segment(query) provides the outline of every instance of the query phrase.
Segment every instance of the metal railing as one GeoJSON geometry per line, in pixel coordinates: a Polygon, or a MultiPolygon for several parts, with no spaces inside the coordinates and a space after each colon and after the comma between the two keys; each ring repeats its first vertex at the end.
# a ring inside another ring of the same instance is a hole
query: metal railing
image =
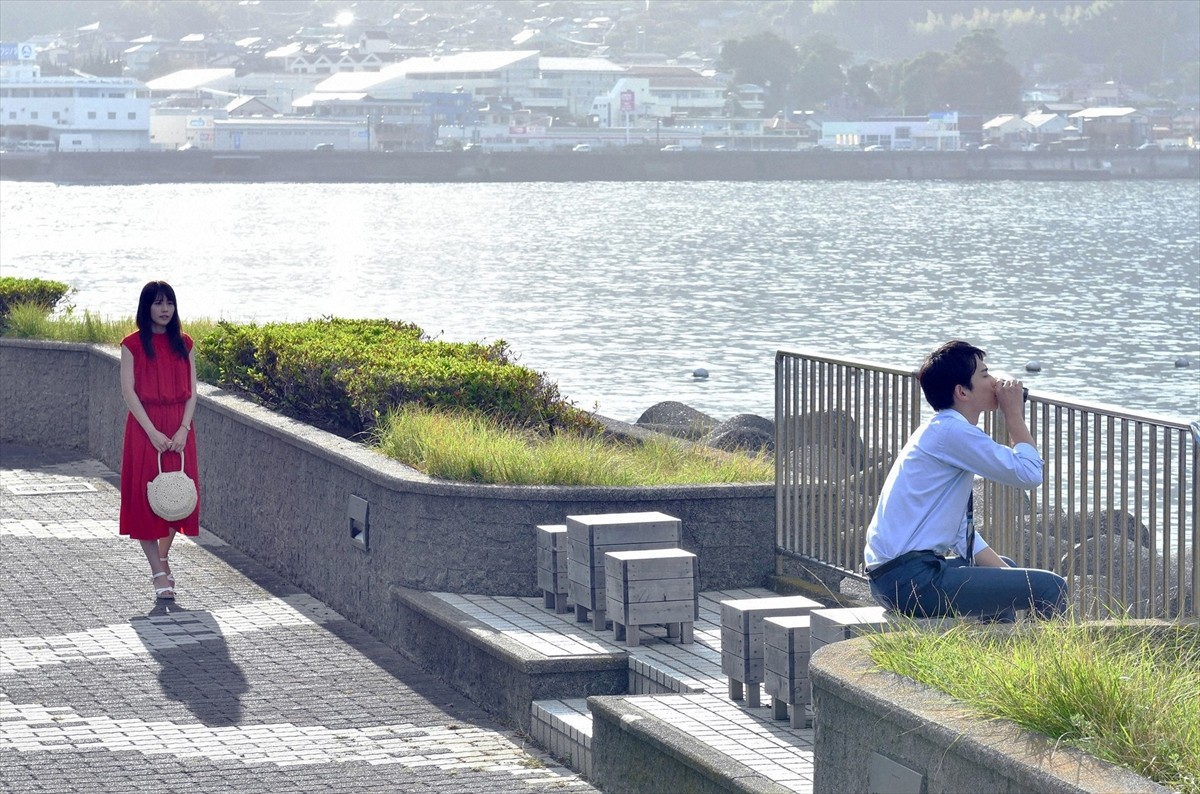
{"type": "MultiPolygon", "coordinates": [[[[1054,570],[1068,579],[1074,604],[1083,617],[1196,617],[1200,608],[1200,436],[1186,422],[1045,394],[1031,394],[1026,418],[1046,465],[1041,487],[1027,491],[976,480],[976,518],[981,533],[996,550],[1021,565],[1054,570]]],[[[892,462],[930,408],[925,404],[913,372],[868,362],[783,349],[776,354],[776,551],[833,573],[865,580],[862,558],[865,533],[892,462]]],[[[999,414],[986,414],[982,428],[1006,444],[1007,434],[999,414]]]]}

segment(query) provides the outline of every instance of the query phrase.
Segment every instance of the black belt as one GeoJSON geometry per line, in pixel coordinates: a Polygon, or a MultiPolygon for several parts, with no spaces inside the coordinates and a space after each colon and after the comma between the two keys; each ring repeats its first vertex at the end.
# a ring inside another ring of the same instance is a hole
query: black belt
{"type": "Polygon", "coordinates": [[[932,555],[936,557],[941,557],[931,550],[916,550],[907,552],[884,563],[866,571],[868,577],[872,582],[889,571],[918,557],[925,555],[932,555]]]}

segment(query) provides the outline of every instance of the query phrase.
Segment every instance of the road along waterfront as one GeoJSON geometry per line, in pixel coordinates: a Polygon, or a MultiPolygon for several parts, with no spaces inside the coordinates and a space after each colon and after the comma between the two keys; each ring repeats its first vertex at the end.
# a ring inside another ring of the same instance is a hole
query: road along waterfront
{"type": "Polygon", "coordinates": [[[265,321],[336,315],[403,318],[454,341],[505,337],[528,365],[546,372],[579,405],[627,420],[658,400],[677,399],[722,418],[740,412],[772,414],[773,354],[779,347],[800,347],[913,367],[923,352],[949,337],[963,336],[988,349],[993,366],[1020,374],[1032,389],[1176,416],[1200,416],[1200,184],[1187,180],[1090,182],[680,182],[457,184],[244,184],[85,186],[0,182],[4,274],[62,279],[77,287],[75,306],[109,315],[131,315],[137,290],[150,277],[168,278],[180,293],[182,315],[265,321]],[[697,366],[710,371],[707,380],[691,377],[697,366]],[[1021,372],[1034,359],[1041,373],[1021,372]]]}

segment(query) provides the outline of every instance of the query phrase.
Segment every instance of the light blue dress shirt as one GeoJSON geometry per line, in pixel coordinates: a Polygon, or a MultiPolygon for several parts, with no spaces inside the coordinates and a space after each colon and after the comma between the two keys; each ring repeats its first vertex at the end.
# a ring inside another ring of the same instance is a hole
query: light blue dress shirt
{"type": "MultiPolygon", "coordinates": [[[[912,550],[931,550],[943,555],[953,548],[959,556],[965,556],[967,531],[965,510],[976,474],[1006,485],[1027,489],[1041,485],[1044,463],[1034,446],[1022,442],[1011,448],[998,443],[953,408],[938,412],[918,428],[906,443],[888,476],[866,535],[864,558],[868,570],[912,550]]],[[[982,536],[976,534],[975,554],[988,547],[982,536]]]]}

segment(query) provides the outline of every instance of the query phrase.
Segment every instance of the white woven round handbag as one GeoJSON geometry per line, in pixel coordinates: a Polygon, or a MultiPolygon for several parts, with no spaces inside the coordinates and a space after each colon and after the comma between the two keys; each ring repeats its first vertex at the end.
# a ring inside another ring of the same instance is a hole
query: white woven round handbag
{"type": "Polygon", "coordinates": [[[181,471],[162,472],[162,453],[158,452],[159,475],[147,484],[147,496],[152,511],[160,517],[168,521],[178,521],[190,516],[195,509],[198,501],[198,492],[195,482],[182,470],[183,456],[181,452],[181,471]]]}

